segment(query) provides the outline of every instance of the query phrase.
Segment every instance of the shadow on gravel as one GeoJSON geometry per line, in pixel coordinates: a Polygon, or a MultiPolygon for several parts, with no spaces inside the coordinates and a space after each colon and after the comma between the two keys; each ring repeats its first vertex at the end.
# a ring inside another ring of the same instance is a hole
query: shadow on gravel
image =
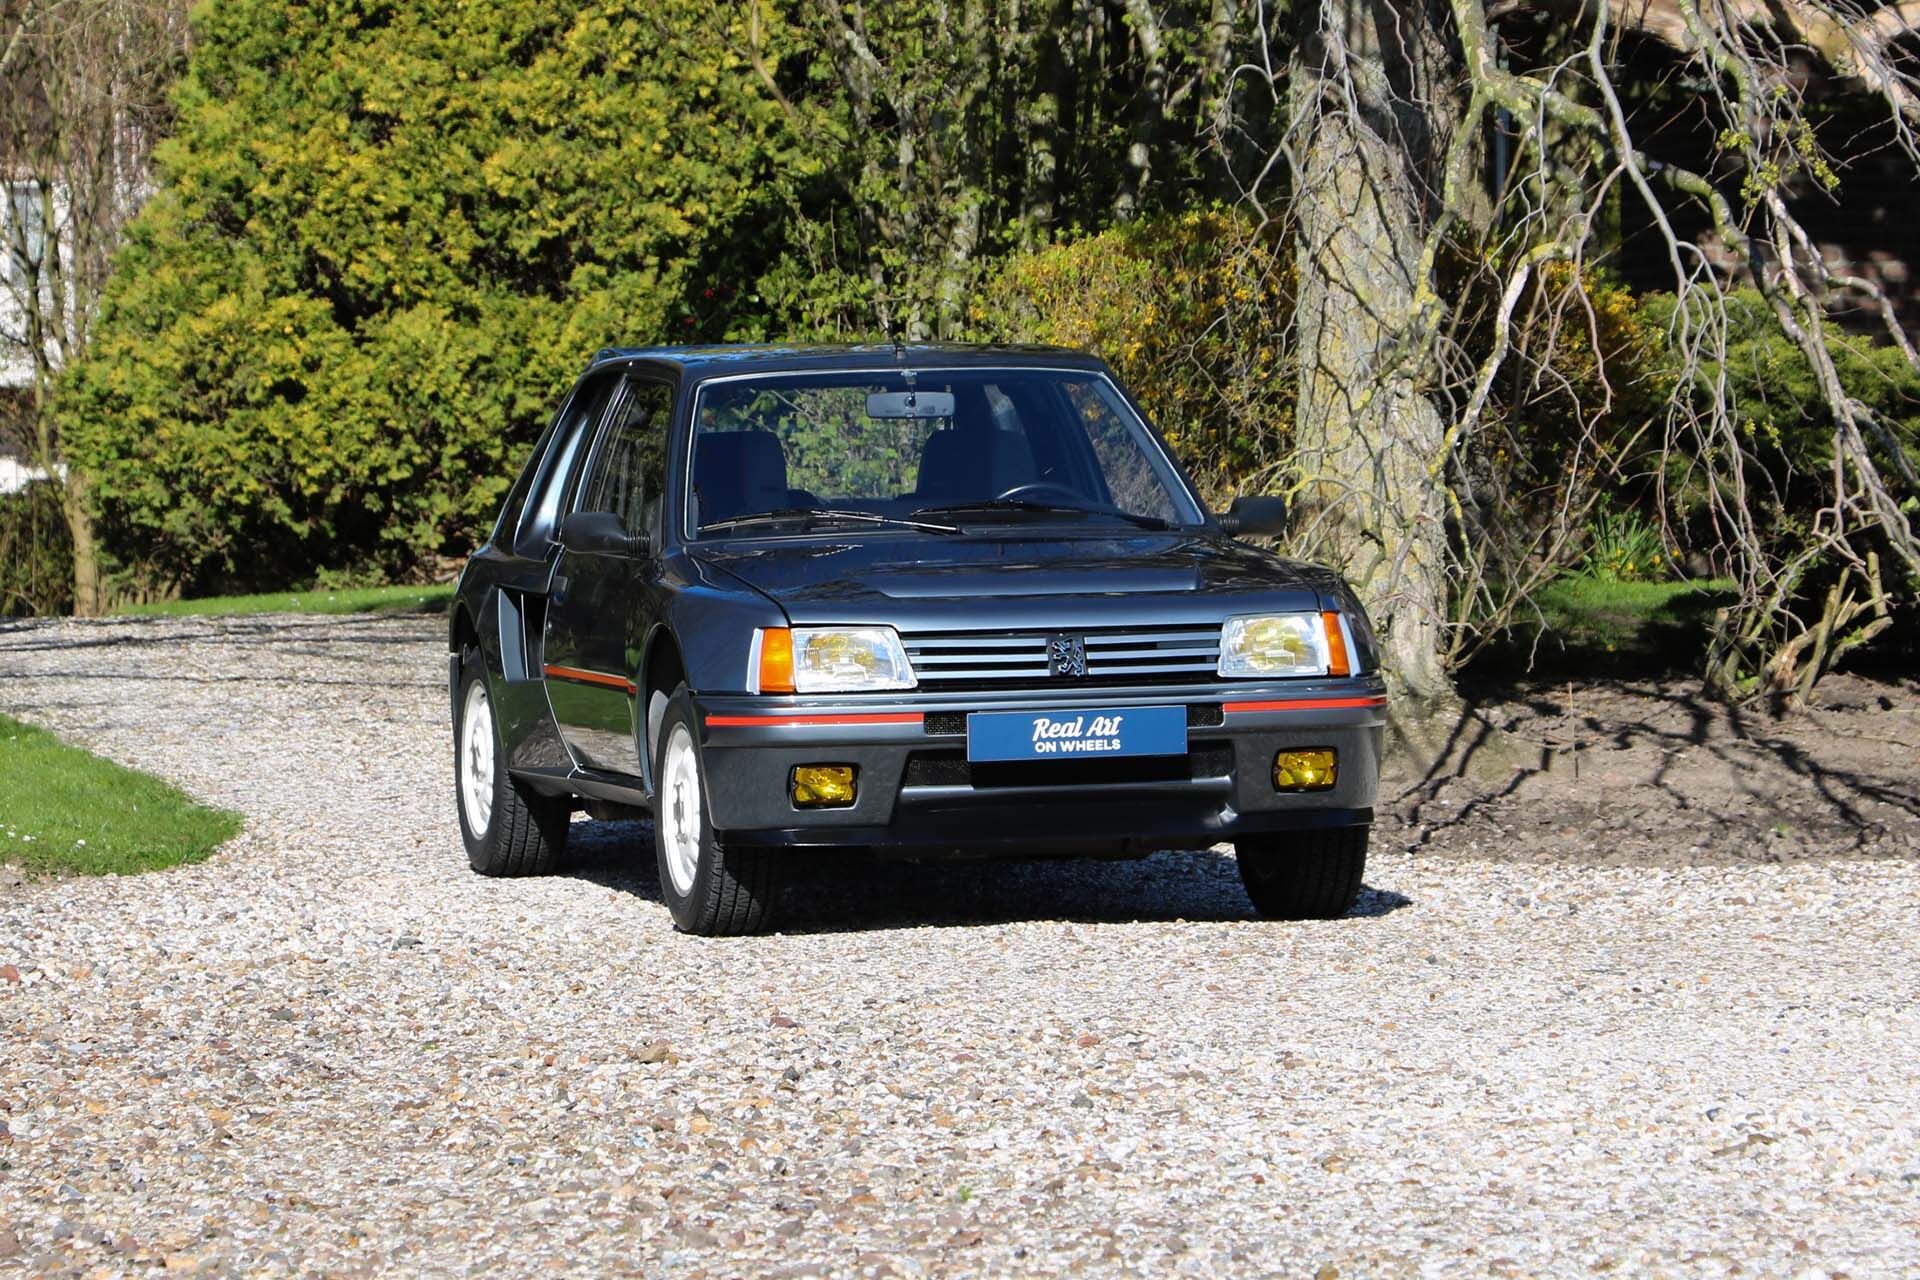
{"type": "MultiPolygon", "coordinates": [[[[964,927],[1036,921],[1095,923],[1256,920],[1231,857],[1210,852],[1158,854],[1138,861],[1108,862],[1084,859],[911,864],[846,853],[797,853],[795,872],[789,877],[776,927],[782,933],[836,933],[916,927],[964,927]]],[[[644,822],[582,822],[572,826],[569,875],[658,904],[661,900],[650,826],[644,822]]],[[[1348,920],[1374,919],[1413,904],[1403,893],[1367,886],[1348,920]]]]}
{"type": "MultiPolygon", "coordinates": [[[[444,688],[445,665],[385,666],[370,680],[365,652],[368,647],[411,648],[440,637],[439,625],[419,612],[392,610],[374,614],[303,614],[188,617],[124,617],[0,622],[0,682],[18,682],[31,690],[47,681],[88,682],[115,686],[148,683],[221,686],[243,678],[249,684],[294,684],[319,687],[402,689],[444,688]],[[204,642],[257,650],[270,657],[240,678],[228,667],[213,671],[179,672],[169,669],[180,653],[204,642]],[[23,668],[6,660],[12,654],[74,653],[74,666],[23,668]],[[338,675],[322,675],[286,660],[295,658],[321,659],[333,663],[338,675]],[[119,650],[126,656],[113,664],[95,668],[87,650],[119,650]],[[412,672],[417,678],[396,675],[397,671],[412,672]]],[[[30,712],[74,705],[32,701],[30,697],[15,705],[30,712]]]]}
{"type": "Polygon", "coordinates": [[[1920,788],[1914,787],[1908,736],[1920,707],[1920,685],[1909,676],[1871,678],[1842,673],[1827,677],[1814,707],[1791,712],[1776,704],[1735,705],[1705,697],[1693,681],[1657,678],[1546,682],[1532,679],[1466,680],[1461,683],[1462,715],[1426,748],[1394,761],[1382,786],[1387,809],[1409,833],[1406,843],[1413,852],[1509,856],[1517,845],[1528,859],[1675,866],[1862,856],[1911,856],[1920,826],[1920,788]]]}
{"type": "Polygon", "coordinates": [[[323,655],[328,647],[345,644],[404,646],[418,644],[423,638],[443,636],[443,625],[424,611],[396,609],[364,614],[331,614],[313,613],[168,617],[124,616],[88,619],[0,619],[0,651],[23,652],[158,647],[176,651],[203,639],[241,645],[252,643],[278,651],[323,655]]]}

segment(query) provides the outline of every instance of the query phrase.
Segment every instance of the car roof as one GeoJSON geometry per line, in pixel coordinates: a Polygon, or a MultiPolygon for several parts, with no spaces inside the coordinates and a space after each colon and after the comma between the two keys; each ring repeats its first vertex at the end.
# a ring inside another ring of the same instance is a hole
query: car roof
{"type": "Polygon", "coordinates": [[[766,344],[684,346],[608,347],[594,354],[590,368],[641,360],[674,365],[694,379],[755,372],[802,372],[813,370],[915,369],[1026,366],[1104,369],[1099,357],[1069,348],[1037,345],[999,345],[944,343],[863,344],[766,344]]]}

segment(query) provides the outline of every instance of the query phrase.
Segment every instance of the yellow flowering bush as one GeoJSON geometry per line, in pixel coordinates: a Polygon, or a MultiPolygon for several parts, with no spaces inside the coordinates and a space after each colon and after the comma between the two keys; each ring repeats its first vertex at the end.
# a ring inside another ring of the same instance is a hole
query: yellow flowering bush
{"type": "Polygon", "coordinates": [[[968,317],[975,334],[984,339],[1055,344],[1091,350],[1109,362],[1172,444],[1209,501],[1274,488],[1292,443],[1294,389],[1287,340],[1292,315],[1293,270],[1280,242],[1235,214],[1210,209],[1141,220],[1006,259],[975,297],[968,317]]]}

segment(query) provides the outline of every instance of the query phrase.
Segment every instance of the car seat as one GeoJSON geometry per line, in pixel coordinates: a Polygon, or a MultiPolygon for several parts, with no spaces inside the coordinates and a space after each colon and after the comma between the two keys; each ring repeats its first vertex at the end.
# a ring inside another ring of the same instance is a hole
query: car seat
{"type": "Polygon", "coordinates": [[[920,506],[992,499],[1005,489],[1033,480],[1035,468],[1030,447],[1017,423],[1003,426],[992,411],[982,388],[963,386],[957,394],[954,425],[932,432],[923,445],[912,498],[920,506]]]}
{"type": "Polygon", "coordinates": [[[696,527],[747,514],[781,509],[791,505],[785,454],[777,435],[762,429],[702,433],[697,437],[692,477],[696,527]]]}
{"type": "Polygon", "coordinates": [[[913,497],[916,502],[925,505],[984,499],[993,497],[991,454],[978,433],[964,431],[958,427],[946,427],[933,432],[923,444],[913,497]]]}

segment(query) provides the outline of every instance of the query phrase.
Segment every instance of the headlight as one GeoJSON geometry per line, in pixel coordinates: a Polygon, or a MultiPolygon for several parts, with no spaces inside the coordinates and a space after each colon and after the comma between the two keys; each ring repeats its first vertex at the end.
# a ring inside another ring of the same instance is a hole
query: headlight
{"type": "Polygon", "coordinates": [[[844,628],[770,628],[757,633],[749,670],[757,674],[753,687],[755,692],[790,692],[807,693],[912,689],[917,681],[897,634],[891,627],[848,627],[844,628]]]}
{"type": "Polygon", "coordinates": [[[1223,625],[1217,671],[1220,676],[1244,678],[1317,676],[1330,673],[1328,627],[1321,613],[1246,615],[1228,618],[1223,625]]]}

